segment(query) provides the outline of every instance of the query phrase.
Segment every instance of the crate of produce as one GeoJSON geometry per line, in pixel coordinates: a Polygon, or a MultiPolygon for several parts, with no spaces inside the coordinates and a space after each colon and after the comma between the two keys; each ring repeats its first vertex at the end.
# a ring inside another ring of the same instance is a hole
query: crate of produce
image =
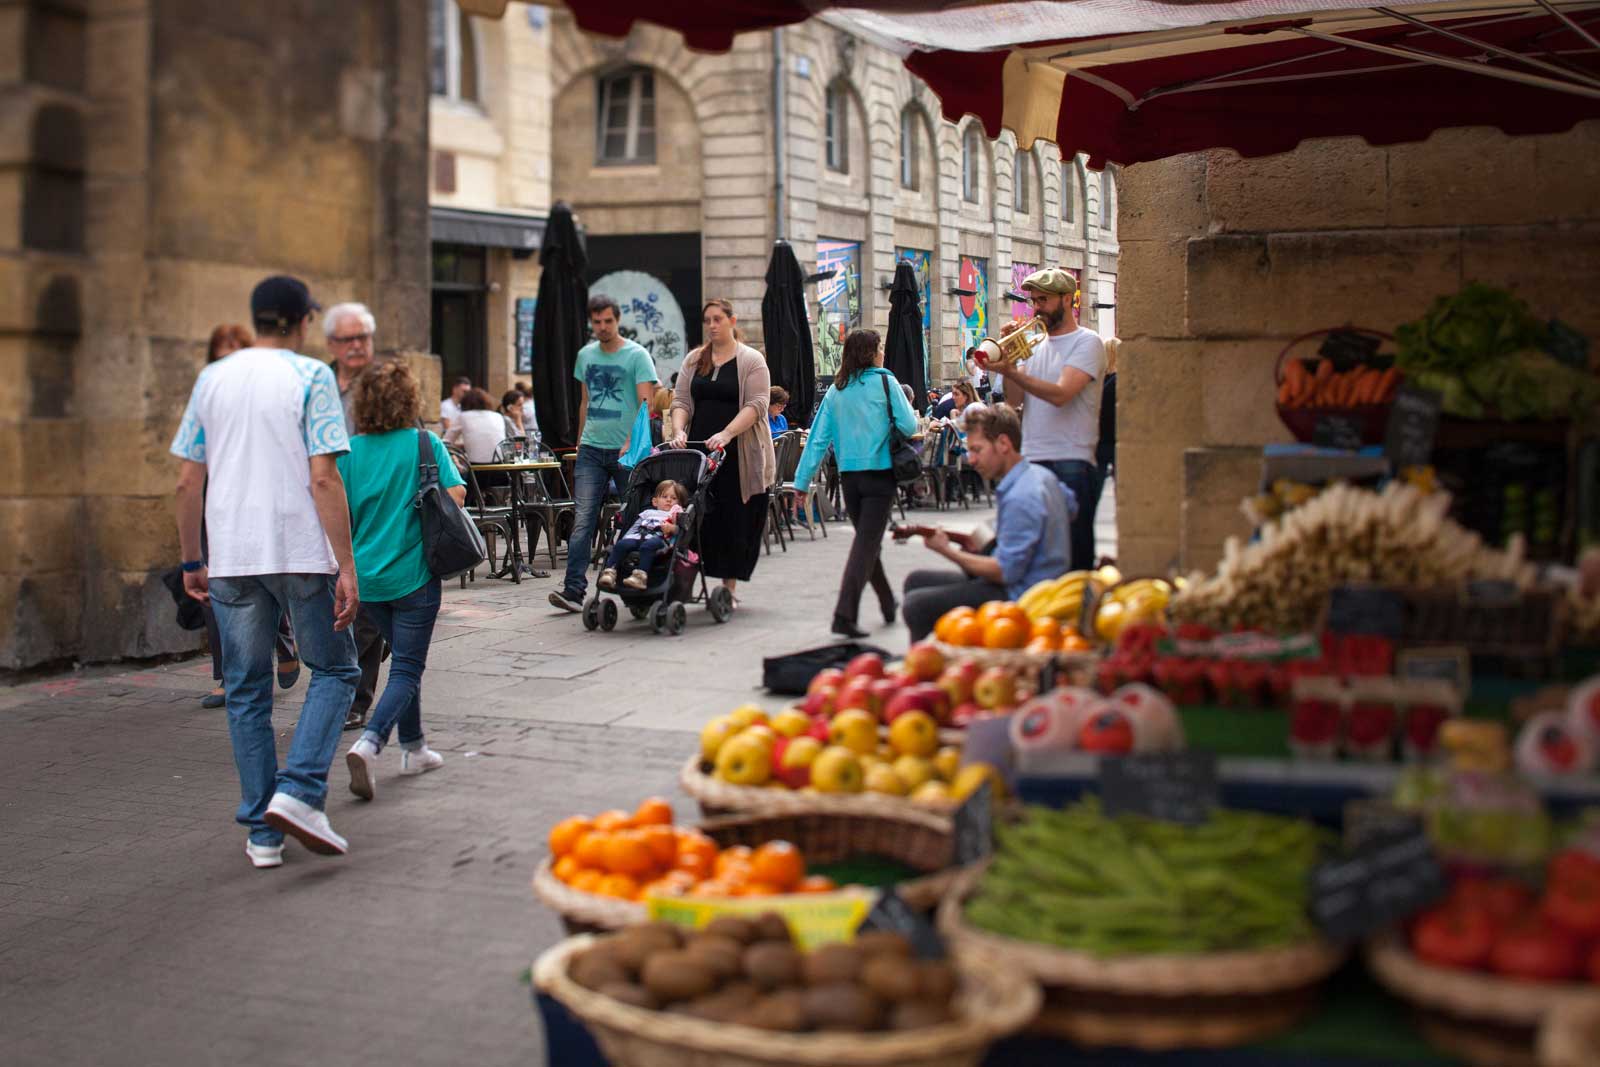
{"type": "Polygon", "coordinates": [[[1278,417],[1299,442],[1315,441],[1319,421],[1335,416],[1357,435],[1350,445],[1369,445],[1383,442],[1391,405],[1401,379],[1392,357],[1376,355],[1381,342],[1394,340],[1388,333],[1359,327],[1343,327],[1311,331],[1290,341],[1279,354],[1275,369],[1278,417]],[[1305,343],[1319,338],[1323,340],[1315,356],[1290,355],[1305,343]]]}

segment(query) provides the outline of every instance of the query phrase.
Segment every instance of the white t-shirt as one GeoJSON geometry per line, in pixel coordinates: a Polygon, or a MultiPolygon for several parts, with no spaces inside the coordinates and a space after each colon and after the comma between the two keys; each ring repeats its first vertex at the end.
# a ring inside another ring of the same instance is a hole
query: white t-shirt
{"type": "Polygon", "coordinates": [[[453,398],[447,397],[440,402],[440,411],[441,421],[446,423],[446,428],[455,425],[460,418],[462,413],[458,403],[453,398]]]}
{"type": "Polygon", "coordinates": [[[474,410],[460,413],[445,436],[446,443],[461,442],[471,463],[494,463],[497,446],[508,438],[507,426],[508,420],[500,412],[485,410],[474,410]]]}
{"type": "Polygon", "coordinates": [[[318,517],[310,488],[309,456],[345,454],[349,446],[335,375],[326,364],[283,349],[246,348],[233,353],[201,370],[170,450],[175,456],[207,465],[206,519],[209,575],[216,577],[295,573],[334,574],[338,568],[318,517]]]}
{"type": "Polygon", "coordinates": [[[1064,368],[1071,366],[1090,376],[1090,382],[1065,405],[1058,407],[1030,394],[1024,400],[1021,420],[1023,434],[1022,453],[1030,462],[1060,460],[1083,460],[1093,463],[1099,430],[1099,408],[1106,359],[1103,341],[1093,330],[1081,326],[1069,333],[1050,337],[1038,347],[1024,367],[1026,374],[1052,383],[1058,381],[1064,368]]]}

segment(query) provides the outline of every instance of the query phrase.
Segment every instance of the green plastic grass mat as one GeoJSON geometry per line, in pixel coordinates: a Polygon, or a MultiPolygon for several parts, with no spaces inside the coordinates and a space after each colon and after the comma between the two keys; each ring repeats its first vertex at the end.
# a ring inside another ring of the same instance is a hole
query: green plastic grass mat
{"type": "Polygon", "coordinates": [[[922,873],[896,860],[876,855],[853,855],[844,860],[829,864],[808,864],[808,873],[825,875],[840,885],[862,885],[877,888],[920,877],[922,873]]]}
{"type": "Polygon", "coordinates": [[[1411,1024],[1409,1007],[1383,990],[1368,974],[1359,958],[1346,964],[1324,987],[1320,1006],[1303,1023],[1292,1030],[1249,1048],[1300,1056],[1338,1056],[1370,1059],[1374,1065],[1420,1065],[1424,1067],[1458,1067],[1464,1062],[1431,1046],[1411,1024]]]}

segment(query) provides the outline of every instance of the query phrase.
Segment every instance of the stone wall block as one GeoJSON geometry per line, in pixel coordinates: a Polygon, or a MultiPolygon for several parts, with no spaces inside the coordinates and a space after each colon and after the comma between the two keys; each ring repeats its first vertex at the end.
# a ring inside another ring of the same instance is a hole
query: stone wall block
{"type": "Polygon", "coordinates": [[[1130,575],[1165,575],[1178,564],[1178,557],[1172,538],[1165,536],[1148,536],[1132,532],[1129,524],[1123,522],[1119,511],[1117,550],[1117,564],[1122,573],[1130,575]]]}
{"type": "Polygon", "coordinates": [[[84,612],[82,576],[75,572],[30,575],[0,575],[0,668],[15,669],[78,655],[80,647],[81,622],[84,612]]]}
{"type": "MultiPolygon", "coordinates": [[[[68,418],[21,419],[16,425],[20,440],[18,452],[19,458],[15,487],[0,486],[0,493],[45,497],[68,497],[81,494],[83,485],[82,462],[84,450],[84,424],[81,420],[68,418]]],[[[5,454],[5,445],[0,442],[0,455],[5,454]]],[[[12,429],[0,426],[0,432],[12,429]]]]}
{"type": "Polygon", "coordinates": [[[1527,300],[1539,318],[1557,317],[1592,338],[1600,338],[1600,300],[1596,299],[1596,286],[1600,281],[1600,222],[1569,225],[1486,229],[1470,228],[1463,233],[1462,279],[1503,286],[1527,300]]]}
{"type": "Polygon", "coordinates": [[[153,570],[168,566],[178,558],[179,547],[173,500],[170,492],[162,496],[141,497],[127,496],[92,496],[85,499],[86,529],[79,531],[81,545],[85,539],[93,545],[95,566],[121,571],[153,570]]]}
{"type": "Polygon", "coordinates": [[[86,573],[82,581],[84,609],[81,622],[83,658],[90,661],[145,657],[198,650],[204,630],[186,631],[176,626],[176,608],[158,573],[143,571],[92,570],[86,573]]]}
{"type": "Polygon", "coordinates": [[[1179,337],[1185,334],[1187,243],[1186,237],[1161,239],[1124,241],[1117,297],[1117,326],[1120,337],[1179,337]]]}
{"type": "Polygon", "coordinates": [[[81,564],[80,554],[84,542],[83,511],[80,499],[68,497],[0,497],[0,572],[12,575],[37,575],[71,570],[81,564]]]}
{"type": "MultiPolygon", "coordinates": [[[[1194,336],[1249,336],[1266,332],[1275,310],[1267,286],[1273,270],[1265,236],[1216,235],[1188,240],[1186,247],[1187,291],[1185,295],[1186,332],[1194,336]]],[[[1132,294],[1127,291],[1139,285],[1130,253],[1124,256],[1123,300],[1132,294]]]]}
{"type": "Polygon", "coordinates": [[[1600,221],[1600,120],[1578,124],[1569,134],[1531,138],[1536,162],[1533,185],[1526,198],[1540,210],[1540,220],[1600,221]]]}
{"type": "MultiPolygon", "coordinates": [[[[180,461],[168,451],[180,419],[176,415],[169,418],[132,419],[92,419],[81,425],[81,492],[90,497],[150,496],[171,495],[175,487],[180,461]]],[[[187,399],[187,386],[174,391],[187,399]]]]}
{"type": "MultiPolygon", "coordinates": [[[[1202,353],[1200,405],[1202,420],[1202,441],[1209,445],[1249,444],[1259,445],[1293,441],[1292,436],[1277,418],[1263,415],[1275,411],[1277,389],[1274,368],[1283,342],[1270,340],[1206,343],[1202,353]]],[[[1307,342],[1300,354],[1308,354],[1316,348],[1315,342],[1307,342]]]]}
{"type": "MultiPolygon", "coordinates": [[[[1306,141],[1298,150],[1258,159],[1245,160],[1230,152],[1210,153],[1206,167],[1205,202],[1211,216],[1210,229],[1227,232],[1259,232],[1280,230],[1290,226],[1298,230],[1340,229],[1382,226],[1386,211],[1386,160],[1383,150],[1373,148],[1358,138],[1331,138],[1306,141]]],[[[1125,182],[1121,215],[1126,218],[1128,211],[1125,182]]]]}
{"type": "Polygon", "coordinates": [[[1172,532],[1178,527],[1182,494],[1182,456],[1185,445],[1181,442],[1133,442],[1122,438],[1119,431],[1115,461],[1118,474],[1116,482],[1118,533],[1119,543],[1126,537],[1164,537],[1173,545],[1172,532]]]}
{"type": "Polygon", "coordinates": [[[1204,370],[1202,345],[1192,341],[1125,340],[1120,351],[1117,390],[1118,421],[1117,432],[1119,442],[1191,444],[1198,439],[1202,419],[1194,398],[1204,370]]]}
{"type": "MultiPolygon", "coordinates": [[[[1118,237],[1122,240],[1158,240],[1180,236],[1198,236],[1207,232],[1210,224],[1207,208],[1206,157],[1202,154],[1189,154],[1135,165],[1123,169],[1119,174],[1118,237]]],[[[1079,203],[1076,211],[1083,212],[1084,205],[1079,203]]],[[[1077,176],[1068,174],[1075,183],[1077,176]]]]}
{"type": "Polygon", "coordinates": [[[1265,295],[1269,317],[1263,333],[1291,336],[1314,329],[1351,324],[1391,331],[1396,325],[1421,315],[1437,295],[1456,291],[1461,279],[1461,246],[1457,230],[1386,231],[1366,231],[1275,234],[1268,239],[1271,279],[1265,295]]]}
{"type": "Polygon", "coordinates": [[[1183,570],[1211,568],[1220,556],[1221,545],[1228,536],[1248,536],[1251,528],[1239,508],[1241,500],[1259,490],[1262,466],[1260,449],[1242,447],[1189,448],[1183,454],[1183,497],[1180,553],[1183,570]]]}
{"type": "Polygon", "coordinates": [[[1548,208],[1531,196],[1538,167],[1537,155],[1524,140],[1508,138],[1497,130],[1481,128],[1442,129],[1423,142],[1398,145],[1388,148],[1390,181],[1388,220],[1392,226],[1448,226],[1467,222],[1484,225],[1522,223],[1548,218],[1548,208]]]}

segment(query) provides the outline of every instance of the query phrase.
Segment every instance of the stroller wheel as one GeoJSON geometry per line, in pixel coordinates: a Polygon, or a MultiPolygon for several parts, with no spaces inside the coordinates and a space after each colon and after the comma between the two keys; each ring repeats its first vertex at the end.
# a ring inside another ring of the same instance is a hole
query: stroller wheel
{"type": "Polygon", "coordinates": [[[648,617],[651,611],[651,605],[647,603],[633,603],[628,606],[633,619],[636,620],[642,620],[648,617]]]}
{"type": "Polygon", "coordinates": [[[725,623],[731,616],[734,610],[732,593],[725,586],[719,585],[710,591],[707,601],[707,607],[714,620],[719,623],[725,623]]]}
{"type": "Polygon", "coordinates": [[[618,620],[618,610],[616,602],[608,599],[602,602],[600,609],[600,627],[607,632],[614,630],[618,620]]]}
{"type": "Polygon", "coordinates": [[[597,595],[585,602],[582,611],[582,620],[586,630],[595,631],[600,625],[600,601],[597,595]]]}
{"type": "Polygon", "coordinates": [[[662,601],[654,605],[650,613],[650,620],[653,631],[658,634],[664,631],[667,625],[668,609],[666,603],[662,601]]]}
{"type": "Polygon", "coordinates": [[[681,634],[687,626],[687,611],[685,605],[680,602],[675,602],[668,608],[667,627],[669,633],[674,636],[681,634]]]}

